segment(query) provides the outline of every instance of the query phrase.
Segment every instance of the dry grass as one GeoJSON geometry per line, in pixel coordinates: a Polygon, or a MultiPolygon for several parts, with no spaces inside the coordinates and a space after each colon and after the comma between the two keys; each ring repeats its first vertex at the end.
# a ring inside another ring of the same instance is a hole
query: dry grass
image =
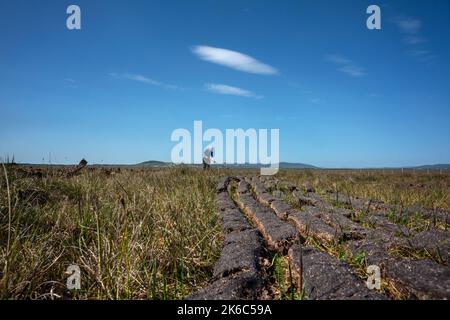
{"type": "Polygon", "coordinates": [[[401,170],[282,170],[279,176],[283,179],[289,180],[298,186],[307,183],[314,187],[318,192],[323,194],[327,191],[337,192],[348,195],[381,200],[387,203],[405,206],[411,206],[416,205],[428,208],[438,208],[446,210],[450,210],[450,171],[445,171],[441,172],[435,171],[418,170],[414,171],[410,170],[402,172],[401,170]]]}
{"type": "Polygon", "coordinates": [[[220,249],[219,233],[214,201],[217,172],[212,171],[205,173],[195,169],[179,168],[160,170],[122,170],[111,175],[99,170],[91,170],[74,177],[67,178],[50,170],[40,178],[24,175],[12,167],[8,169],[9,187],[3,174],[0,182],[0,258],[1,298],[30,298],[129,299],[165,299],[182,298],[203,285],[211,277],[211,269],[220,249]],[[65,288],[65,270],[72,263],[81,267],[81,290],[69,293],[65,288]],[[8,190],[11,196],[11,206],[8,201],[8,190]]]}
{"type": "MultiPolygon", "coordinates": [[[[245,175],[257,174],[257,170],[211,170],[206,172],[193,168],[182,167],[161,169],[115,169],[111,170],[86,168],[78,175],[68,178],[61,169],[41,169],[38,174],[32,170],[27,173],[19,166],[7,165],[0,176],[0,299],[55,299],[60,298],[93,299],[177,299],[185,297],[204,285],[211,277],[213,265],[219,254],[221,245],[218,217],[215,211],[215,188],[219,176],[224,174],[245,175]],[[65,271],[72,263],[81,267],[81,291],[67,291],[65,284],[65,271]]],[[[306,182],[315,187],[320,194],[332,189],[343,193],[382,200],[392,204],[413,205],[450,209],[450,173],[359,171],[281,170],[277,178],[291,181],[299,186],[306,182]]],[[[337,256],[344,254],[338,250],[337,256]]]]}

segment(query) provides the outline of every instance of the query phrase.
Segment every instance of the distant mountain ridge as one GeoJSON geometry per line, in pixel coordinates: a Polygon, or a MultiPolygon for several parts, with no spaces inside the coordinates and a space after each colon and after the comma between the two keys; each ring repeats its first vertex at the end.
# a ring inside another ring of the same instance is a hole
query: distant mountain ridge
{"type": "MultiPolygon", "coordinates": [[[[337,170],[341,169],[348,170],[356,169],[361,170],[399,170],[403,169],[410,170],[450,170],[450,164],[439,164],[415,166],[393,167],[357,167],[335,168],[318,167],[310,164],[286,162],[280,162],[280,168],[287,169],[324,169],[337,170]]],[[[155,160],[151,160],[135,164],[97,164],[99,163],[87,164],[91,167],[102,167],[106,168],[113,167],[121,167],[125,168],[130,167],[154,167],[154,168],[175,166],[172,162],[167,162],[155,160]]],[[[267,165],[253,164],[245,163],[247,164],[222,164],[216,166],[232,168],[255,168],[268,167],[267,165]]],[[[16,163],[17,165],[24,166],[33,166],[46,167],[57,166],[62,167],[73,166],[73,164],[48,164],[26,163],[16,163]]],[[[201,164],[190,164],[187,166],[201,166],[201,164]]]]}
{"type": "MultiPolygon", "coordinates": [[[[433,165],[409,166],[402,167],[398,167],[362,168],[344,168],[347,169],[402,169],[429,170],[450,170],[450,164],[435,164],[433,165]]],[[[279,167],[286,169],[329,169],[324,167],[318,167],[313,165],[301,163],[285,162],[280,162],[279,167]]],[[[134,166],[154,167],[165,167],[175,165],[170,162],[159,161],[155,160],[150,160],[140,163],[139,163],[134,166]]],[[[221,164],[217,166],[236,168],[256,168],[267,167],[266,165],[245,163],[246,164],[221,164]]],[[[338,168],[332,168],[335,169],[340,169],[338,168]]]]}
{"type": "Polygon", "coordinates": [[[426,170],[450,170],[450,164],[437,164],[433,165],[424,165],[420,166],[412,167],[413,169],[426,170]]]}
{"type": "Polygon", "coordinates": [[[283,168],[289,168],[306,169],[320,169],[320,168],[309,164],[299,163],[281,162],[280,163],[280,167],[283,168]]]}
{"type": "MultiPolygon", "coordinates": [[[[300,163],[298,163],[280,162],[280,168],[284,168],[313,169],[319,169],[319,168],[312,165],[300,163]]],[[[136,164],[136,166],[155,167],[162,167],[169,166],[173,165],[173,163],[153,160],[149,160],[141,163],[136,164]]],[[[229,167],[236,168],[256,168],[267,167],[267,165],[255,164],[246,163],[244,164],[218,164],[217,166],[229,167]]]]}
{"type": "Polygon", "coordinates": [[[171,166],[172,164],[171,162],[167,162],[154,160],[148,160],[150,161],[141,162],[143,163],[138,163],[137,166],[144,166],[148,167],[148,166],[152,167],[156,167],[171,166]]]}

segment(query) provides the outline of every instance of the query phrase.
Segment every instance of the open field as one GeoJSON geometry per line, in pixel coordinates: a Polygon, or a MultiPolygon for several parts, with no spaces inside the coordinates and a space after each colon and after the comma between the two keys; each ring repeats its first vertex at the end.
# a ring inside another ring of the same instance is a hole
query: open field
{"type": "Polygon", "coordinates": [[[127,168],[85,168],[75,174],[68,174],[69,168],[33,167],[6,165],[0,177],[0,297],[4,299],[176,299],[187,298],[334,299],[348,298],[395,299],[450,298],[449,236],[450,172],[420,171],[300,170],[282,170],[276,177],[258,177],[258,170],[237,170],[215,169],[204,172],[196,168],[178,167],[159,169],[127,168]],[[363,282],[367,277],[366,266],[370,264],[379,264],[384,275],[381,290],[369,291],[363,282]],[[67,291],[65,284],[65,271],[71,263],[81,267],[81,291],[67,291]],[[348,284],[338,290],[332,285],[333,281],[348,284]]]}

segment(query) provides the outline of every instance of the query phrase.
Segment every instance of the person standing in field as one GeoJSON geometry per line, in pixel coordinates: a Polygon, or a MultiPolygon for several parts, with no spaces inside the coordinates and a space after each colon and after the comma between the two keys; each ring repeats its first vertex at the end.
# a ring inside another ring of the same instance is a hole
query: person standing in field
{"type": "Polygon", "coordinates": [[[212,146],[208,146],[205,150],[203,156],[203,170],[208,170],[210,169],[210,165],[215,162],[214,161],[213,155],[214,153],[214,149],[212,146]]]}

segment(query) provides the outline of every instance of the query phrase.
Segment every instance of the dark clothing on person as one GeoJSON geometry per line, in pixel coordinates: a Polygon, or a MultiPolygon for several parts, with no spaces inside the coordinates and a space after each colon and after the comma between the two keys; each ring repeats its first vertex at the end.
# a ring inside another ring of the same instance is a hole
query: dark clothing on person
{"type": "Polygon", "coordinates": [[[209,170],[210,169],[210,165],[203,160],[203,170],[209,170]]]}

